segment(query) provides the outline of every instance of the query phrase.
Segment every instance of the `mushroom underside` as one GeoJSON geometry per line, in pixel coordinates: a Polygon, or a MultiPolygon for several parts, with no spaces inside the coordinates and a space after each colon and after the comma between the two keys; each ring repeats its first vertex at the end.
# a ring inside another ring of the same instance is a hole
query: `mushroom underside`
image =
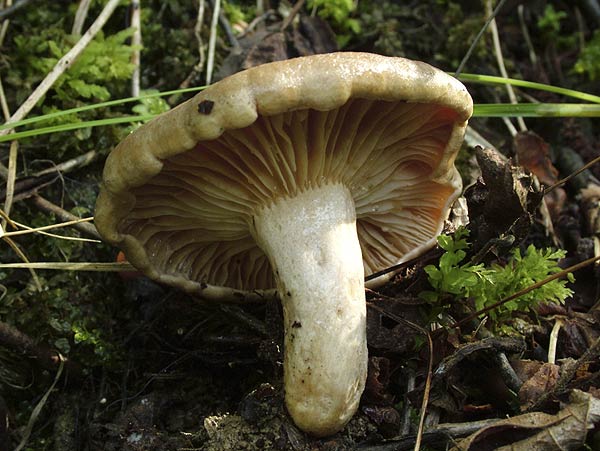
{"type": "Polygon", "coordinates": [[[266,117],[261,116],[247,128],[225,131],[218,139],[200,142],[193,148],[163,161],[162,171],[145,184],[132,190],[136,203],[120,225],[119,232],[132,236],[142,244],[152,266],[160,273],[195,281],[246,290],[274,288],[276,281],[268,258],[251,234],[252,218],[256,213],[283,198],[291,198],[316,187],[338,184],[346,188],[355,204],[356,228],[362,253],[364,273],[368,274],[397,263],[406,254],[432,240],[438,234],[450,200],[460,187],[450,158],[445,151],[458,115],[454,110],[439,105],[355,99],[331,111],[297,110],[266,117]]]}

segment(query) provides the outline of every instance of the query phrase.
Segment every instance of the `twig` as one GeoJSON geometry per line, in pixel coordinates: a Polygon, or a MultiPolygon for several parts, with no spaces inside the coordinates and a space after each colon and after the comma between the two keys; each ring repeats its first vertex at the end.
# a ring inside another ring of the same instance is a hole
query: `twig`
{"type": "Polygon", "coordinates": [[[288,15],[283,22],[281,26],[280,31],[284,31],[292,22],[295,17],[303,6],[305,2],[305,0],[298,0],[290,11],[288,15]]]}
{"type": "Polygon", "coordinates": [[[216,48],[216,40],[218,28],[218,24],[220,5],[220,0],[215,0],[213,3],[213,13],[211,22],[211,26],[209,40],[209,44],[207,61],[206,76],[206,84],[210,85],[212,79],[212,75],[214,67],[214,60],[216,48]]]}
{"type": "MultiPolygon", "coordinates": [[[[33,195],[30,199],[35,206],[41,210],[45,211],[45,212],[54,214],[60,221],[73,221],[79,219],[74,215],[54,204],[43,197],[38,195],[33,195]]],[[[100,235],[93,224],[83,222],[78,223],[74,223],[73,227],[85,234],[94,238],[101,239],[100,235]]]]}
{"type": "Polygon", "coordinates": [[[63,173],[69,172],[73,170],[87,165],[94,161],[98,155],[96,150],[92,150],[83,154],[58,164],[54,164],[54,165],[46,169],[37,172],[33,174],[33,177],[40,177],[49,174],[53,174],[58,172],[63,173]]]}
{"type": "Polygon", "coordinates": [[[549,193],[558,187],[566,183],[570,180],[586,170],[590,167],[599,162],[600,162],[600,156],[595,158],[574,172],[570,174],[564,178],[558,181],[553,185],[547,188],[544,188],[544,195],[549,193]]]}
{"type": "MultiPolygon", "coordinates": [[[[509,78],[505,67],[500,43],[498,30],[495,18],[494,16],[490,23],[490,30],[492,34],[493,44],[498,66],[502,77],[509,78]]],[[[510,101],[514,104],[518,103],[512,86],[507,84],[506,88],[510,101]]],[[[527,128],[522,117],[517,117],[517,122],[521,131],[527,131],[527,128]]],[[[491,16],[491,0],[488,0],[486,4],[491,16]]],[[[513,131],[509,129],[510,130],[514,137],[513,131]]]]}
{"type": "Polygon", "coordinates": [[[20,9],[35,0],[19,0],[14,4],[8,7],[1,10],[0,11],[0,19],[4,19],[13,14],[20,9]]]}
{"type": "MultiPolygon", "coordinates": [[[[9,119],[6,123],[12,123],[20,120],[24,118],[47,92],[56,81],[74,62],[104,25],[119,4],[121,0],[109,0],[104,8],[94,22],[77,43],[58,61],[54,67],[26,100],[9,119]]],[[[7,135],[12,130],[11,128],[0,130],[0,136],[7,135]]]]}
{"type": "Polygon", "coordinates": [[[134,67],[131,84],[131,93],[132,97],[138,97],[140,93],[140,66],[141,62],[140,58],[142,42],[141,21],[141,0],[131,0],[131,26],[134,30],[131,41],[132,51],[132,55],[131,60],[134,67]]]}
{"type": "Polygon", "coordinates": [[[72,35],[79,36],[81,35],[85,21],[86,20],[90,4],[91,4],[91,0],[80,0],[75,16],[71,32],[72,35]]]}
{"type": "MultiPolygon", "coordinates": [[[[34,358],[36,363],[42,368],[54,371],[59,363],[58,352],[55,350],[37,344],[35,340],[26,334],[17,329],[13,326],[4,322],[0,321],[0,342],[3,348],[9,348],[20,354],[25,354],[34,358]]],[[[77,376],[81,376],[81,368],[74,362],[67,360],[66,365],[68,370],[77,376]]]]}

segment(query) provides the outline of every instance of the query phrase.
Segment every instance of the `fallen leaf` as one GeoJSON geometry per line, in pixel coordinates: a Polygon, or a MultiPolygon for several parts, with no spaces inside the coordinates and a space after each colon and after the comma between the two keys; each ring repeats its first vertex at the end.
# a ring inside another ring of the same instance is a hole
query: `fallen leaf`
{"type": "Polygon", "coordinates": [[[521,387],[518,394],[521,405],[521,410],[524,411],[533,405],[542,394],[553,389],[559,377],[559,366],[555,364],[544,363],[535,373],[532,377],[525,381],[521,387]]]}
{"type": "Polygon", "coordinates": [[[536,451],[565,451],[579,449],[585,442],[588,430],[592,429],[600,420],[600,400],[587,393],[577,390],[572,390],[570,397],[570,403],[563,405],[558,413],[553,415],[540,412],[533,412],[498,421],[481,429],[458,443],[450,451],[475,451],[485,449],[493,449],[497,451],[515,451],[519,450],[536,451]]]}

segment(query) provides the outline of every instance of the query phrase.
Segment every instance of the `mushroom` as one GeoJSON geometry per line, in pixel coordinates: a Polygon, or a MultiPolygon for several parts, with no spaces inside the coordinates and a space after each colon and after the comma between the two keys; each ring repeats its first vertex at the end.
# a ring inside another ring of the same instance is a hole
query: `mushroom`
{"type": "Polygon", "coordinates": [[[298,58],[254,67],[217,82],[183,104],[145,124],[121,142],[108,157],[96,209],[96,226],[105,239],[124,250],[128,260],[149,277],[209,299],[236,298],[254,300],[278,294],[284,313],[284,385],[286,406],[297,426],[316,437],[340,431],[356,411],[365,383],[367,365],[365,275],[411,258],[434,245],[451,205],[461,191],[461,179],[453,164],[472,110],[472,100],[461,82],[425,63],[364,53],[335,53],[298,58]]]}

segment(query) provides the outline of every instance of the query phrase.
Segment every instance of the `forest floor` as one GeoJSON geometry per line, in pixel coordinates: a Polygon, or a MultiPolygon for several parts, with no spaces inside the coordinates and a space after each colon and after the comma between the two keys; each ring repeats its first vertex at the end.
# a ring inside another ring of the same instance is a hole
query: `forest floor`
{"type": "MultiPolygon", "coordinates": [[[[2,222],[0,274],[0,450],[352,450],[383,451],[415,449],[444,450],[530,449],[549,450],[600,449],[600,270],[593,261],[600,256],[600,164],[592,165],[565,182],[557,183],[600,155],[598,118],[556,113],[543,117],[492,117],[476,107],[457,165],[466,188],[462,199],[454,208],[441,246],[403,266],[388,285],[367,293],[369,374],[359,410],[342,432],[321,440],[306,436],[291,421],[282,402],[282,312],[278,301],[249,305],[208,303],[134,273],[10,268],[7,262],[115,263],[119,250],[99,241],[95,228],[86,222],[52,232],[81,241],[45,235],[4,233],[92,216],[105,157],[120,140],[150,116],[172,108],[194,93],[183,92],[86,109],[99,102],[150,93],[195,87],[265,62],[339,50],[371,52],[425,61],[453,74],[471,50],[460,73],[507,76],[599,95],[600,9],[597,1],[502,1],[494,23],[476,40],[496,3],[470,0],[387,1],[278,1],[144,1],[121,2],[77,62],[33,102],[23,119],[83,106],[82,111],[17,128],[31,134],[0,142],[2,222]],[[448,271],[445,289],[432,286],[431,273],[448,271]],[[474,277],[494,282],[478,291],[467,289],[474,277]],[[130,26],[140,19],[142,48],[129,45],[138,38],[130,26]],[[214,3],[222,4],[221,21],[211,23],[214,3]],[[105,121],[95,126],[58,130],[85,121],[105,121]],[[580,265],[570,276],[562,269],[580,265]]],[[[0,103],[7,118],[12,116],[111,2],[83,1],[38,2],[21,0],[1,12],[0,103]]],[[[477,105],[511,102],[553,104],[579,102],[552,92],[514,87],[509,95],[506,85],[463,80],[477,105]]]]}

